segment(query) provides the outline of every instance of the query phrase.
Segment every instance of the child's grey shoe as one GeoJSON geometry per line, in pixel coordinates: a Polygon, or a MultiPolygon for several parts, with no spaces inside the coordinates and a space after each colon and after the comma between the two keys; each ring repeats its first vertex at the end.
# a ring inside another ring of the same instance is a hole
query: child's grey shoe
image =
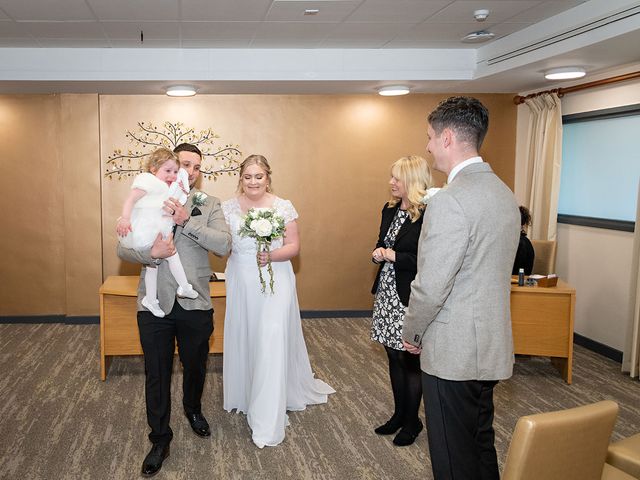
{"type": "Polygon", "coordinates": [[[159,306],[159,303],[157,299],[149,300],[146,296],[142,299],[141,304],[151,312],[156,317],[162,318],[166,315],[159,306]]]}
{"type": "Polygon", "coordinates": [[[177,297],[194,299],[198,297],[198,293],[194,290],[191,284],[187,284],[185,288],[178,286],[177,290],[177,294],[179,296],[177,297]]]}

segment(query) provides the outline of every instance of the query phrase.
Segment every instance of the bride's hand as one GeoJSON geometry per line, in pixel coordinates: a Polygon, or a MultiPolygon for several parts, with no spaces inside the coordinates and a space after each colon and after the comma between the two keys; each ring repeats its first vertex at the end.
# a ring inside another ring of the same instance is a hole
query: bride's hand
{"type": "Polygon", "coordinates": [[[267,265],[269,258],[269,254],[266,252],[258,252],[257,255],[257,259],[260,266],[261,267],[263,267],[267,265]]]}

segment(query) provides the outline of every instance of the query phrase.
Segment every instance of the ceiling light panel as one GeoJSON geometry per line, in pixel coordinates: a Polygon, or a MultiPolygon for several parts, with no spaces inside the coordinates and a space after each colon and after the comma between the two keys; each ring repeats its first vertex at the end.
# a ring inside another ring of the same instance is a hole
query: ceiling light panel
{"type": "Polygon", "coordinates": [[[360,0],[328,1],[305,1],[296,0],[292,1],[275,1],[271,7],[265,19],[267,22],[276,21],[332,22],[338,23],[345,20],[356,8],[361,3],[360,0]],[[305,10],[316,9],[320,12],[315,15],[304,15],[305,10]]]}

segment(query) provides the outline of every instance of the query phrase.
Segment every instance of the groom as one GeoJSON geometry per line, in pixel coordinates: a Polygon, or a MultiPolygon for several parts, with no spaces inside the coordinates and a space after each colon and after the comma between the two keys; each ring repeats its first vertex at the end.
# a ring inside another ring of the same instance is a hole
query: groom
{"type": "Polygon", "coordinates": [[[430,456],[435,480],[499,480],[499,475],[494,441],[493,418],[493,389],[499,380],[510,378],[514,361],[510,317],[510,275],[519,240],[520,222],[519,210],[513,194],[477,153],[488,129],[488,111],[476,98],[453,97],[444,101],[429,115],[428,148],[434,159],[434,168],[448,175],[447,186],[431,199],[425,213],[417,260],[418,273],[411,287],[410,302],[404,319],[403,336],[405,348],[411,353],[420,354],[424,400],[430,456]]]}
{"type": "Polygon", "coordinates": [[[210,270],[208,252],[223,256],[229,252],[231,239],[218,199],[198,191],[194,186],[200,174],[202,155],[196,145],[179,144],[175,149],[180,165],[188,172],[190,192],[185,206],[172,198],[165,202],[164,211],[176,224],[174,235],[164,239],[159,235],[150,250],[144,252],[118,247],[118,256],[125,261],[141,263],[158,269],[158,301],[166,316],[157,318],[140,304],[146,290],[143,268],[138,288],[137,319],[145,363],[145,389],[147,420],[151,430],[149,438],[153,445],[143,462],[141,474],[146,477],[154,476],[161,468],[163,462],[169,455],[169,447],[173,434],[169,424],[171,408],[171,380],[175,343],[183,366],[183,406],[185,414],[194,432],[201,437],[210,437],[210,428],[201,410],[201,398],[205,381],[210,337],[213,331],[213,311],[209,287],[210,270]],[[164,259],[178,251],[187,277],[199,295],[196,299],[176,298],[177,285],[164,259]]]}

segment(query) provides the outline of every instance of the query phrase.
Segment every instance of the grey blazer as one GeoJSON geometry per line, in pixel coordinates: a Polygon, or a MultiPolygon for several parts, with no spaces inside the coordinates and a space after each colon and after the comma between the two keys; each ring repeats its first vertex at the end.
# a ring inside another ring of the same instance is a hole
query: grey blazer
{"type": "Polygon", "coordinates": [[[487,163],[476,163],[463,168],[446,188],[437,193],[430,201],[426,212],[418,248],[418,273],[412,285],[409,305],[404,319],[403,338],[413,344],[422,346],[421,367],[424,372],[448,380],[499,380],[511,377],[514,359],[510,315],[510,284],[511,270],[520,236],[520,217],[517,203],[512,192],[493,172],[487,163]]]}
{"type": "MultiPolygon", "coordinates": [[[[209,285],[211,270],[208,256],[208,252],[212,252],[218,255],[226,255],[230,249],[231,237],[222,212],[219,199],[212,196],[207,196],[205,204],[194,211],[193,202],[193,194],[199,190],[192,189],[185,205],[191,216],[184,228],[177,226],[174,237],[174,243],[189,282],[199,294],[197,299],[179,298],[178,302],[186,310],[208,310],[212,308],[209,285]]],[[[176,297],[177,284],[170,272],[168,262],[164,261],[158,267],[158,298],[161,309],[167,314],[172,310],[176,297]]],[[[134,263],[141,263],[147,266],[155,267],[150,255],[150,250],[142,251],[124,248],[119,244],[117,250],[118,256],[123,260],[134,263]]],[[[138,311],[146,310],[140,303],[145,294],[145,269],[142,269],[139,282],[137,307],[138,311]]]]}

